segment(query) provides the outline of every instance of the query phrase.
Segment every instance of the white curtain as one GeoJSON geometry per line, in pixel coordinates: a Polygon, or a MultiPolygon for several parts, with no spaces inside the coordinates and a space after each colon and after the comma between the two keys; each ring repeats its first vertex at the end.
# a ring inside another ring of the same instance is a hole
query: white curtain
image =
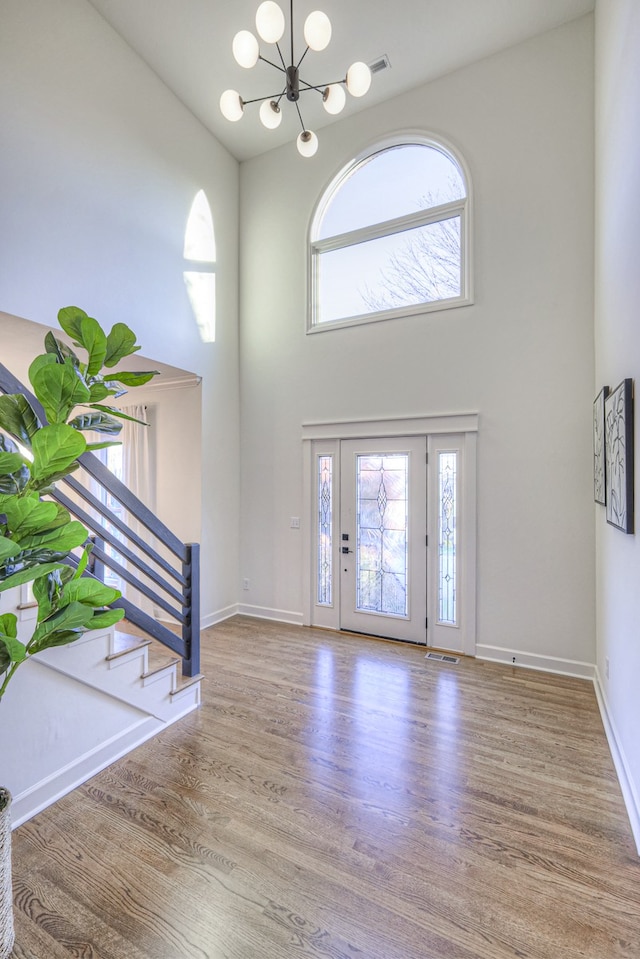
{"type": "MultiPolygon", "coordinates": [[[[145,505],[155,512],[155,495],[156,485],[155,466],[152,460],[149,438],[150,426],[144,426],[128,420],[122,420],[123,427],[119,435],[122,444],[123,482],[145,505]]],[[[123,583],[123,595],[149,615],[154,616],[154,604],[142,593],[127,583],[123,583]]],[[[151,408],[140,403],[121,407],[123,413],[148,424],[151,408]]],[[[141,538],[156,548],[152,535],[131,515],[127,514],[129,528],[141,538]]],[[[133,573],[146,583],[146,577],[132,568],[133,573]]],[[[139,551],[133,546],[134,553],[139,551]]],[[[147,583],[153,588],[153,583],[147,583]]]]}

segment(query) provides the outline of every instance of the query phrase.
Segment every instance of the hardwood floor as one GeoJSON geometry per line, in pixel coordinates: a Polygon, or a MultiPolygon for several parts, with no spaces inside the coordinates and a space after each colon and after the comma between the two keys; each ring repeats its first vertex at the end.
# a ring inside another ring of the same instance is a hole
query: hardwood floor
{"type": "Polygon", "coordinates": [[[303,956],[337,959],[638,959],[640,955],[640,866],[591,687],[587,682],[467,660],[455,665],[424,660],[424,649],[237,617],[203,635],[204,704],[201,709],[117,763],[14,832],[15,959],[292,959],[303,956]]]}

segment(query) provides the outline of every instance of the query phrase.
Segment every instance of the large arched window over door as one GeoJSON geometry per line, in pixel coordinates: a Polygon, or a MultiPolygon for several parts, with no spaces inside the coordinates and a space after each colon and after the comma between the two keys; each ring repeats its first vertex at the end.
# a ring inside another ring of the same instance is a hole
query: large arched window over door
{"type": "Polygon", "coordinates": [[[213,221],[210,206],[203,190],[199,190],[193,201],[186,226],[184,248],[185,269],[183,274],[190,302],[203,342],[215,342],[216,295],[215,278],[216,260],[216,248],[213,221]]]}
{"type": "Polygon", "coordinates": [[[471,300],[469,181],[462,162],[445,144],[426,138],[404,136],[385,141],[353,161],[334,179],[319,202],[310,230],[310,269],[311,303],[309,332],[470,304],[471,300]]]}

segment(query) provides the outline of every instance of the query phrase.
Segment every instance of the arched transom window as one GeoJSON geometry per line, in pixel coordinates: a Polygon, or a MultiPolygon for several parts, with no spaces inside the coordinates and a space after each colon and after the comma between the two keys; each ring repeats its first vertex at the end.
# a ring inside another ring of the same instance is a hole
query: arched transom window
{"type": "Polygon", "coordinates": [[[462,164],[449,149],[432,140],[405,139],[378,148],[355,160],[336,177],[320,201],[310,231],[311,314],[309,332],[463,305],[471,303],[469,252],[469,188],[462,164]]]}

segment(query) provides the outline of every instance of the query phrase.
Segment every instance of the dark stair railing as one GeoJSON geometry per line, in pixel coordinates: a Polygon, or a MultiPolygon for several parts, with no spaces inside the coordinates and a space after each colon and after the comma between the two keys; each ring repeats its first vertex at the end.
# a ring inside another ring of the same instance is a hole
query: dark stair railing
{"type": "MultiPolygon", "coordinates": [[[[181,657],[183,675],[191,677],[199,674],[200,644],[199,543],[184,543],[107,468],[105,464],[92,453],[84,453],[79,460],[82,468],[91,478],[91,491],[72,475],[61,481],[73,493],[71,497],[58,485],[51,495],[90,530],[93,545],[90,574],[103,580],[107,568],[146,597],[179,624],[181,631],[178,635],[124,596],[111,605],[124,609],[126,619],[181,657]],[[107,505],[109,499],[115,499],[136,523],[150,534],[153,545],[107,505]]],[[[38,401],[7,368],[0,363],[0,393],[21,393],[26,396],[42,423],[46,423],[45,413],[38,401]]]]}

